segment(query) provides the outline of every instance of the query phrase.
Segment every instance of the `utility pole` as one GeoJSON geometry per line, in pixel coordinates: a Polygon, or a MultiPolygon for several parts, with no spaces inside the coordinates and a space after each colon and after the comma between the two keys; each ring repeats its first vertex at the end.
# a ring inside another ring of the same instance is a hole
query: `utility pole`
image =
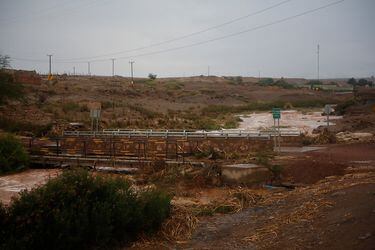
{"type": "Polygon", "coordinates": [[[133,86],[134,82],[134,78],[133,65],[135,62],[133,61],[128,62],[130,63],[131,71],[131,83],[133,86]]]}
{"type": "Polygon", "coordinates": [[[115,60],[115,58],[113,58],[111,59],[112,63],[112,78],[115,74],[114,67],[115,62],[114,64],[115,60]]]}
{"type": "Polygon", "coordinates": [[[320,81],[320,46],[318,43],[317,48],[317,80],[320,81]]]}
{"type": "Polygon", "coordinates": [[[47,56],[49,57],[49,73],[48,77],[49,79],[52,75],[52,54],[48,54],[47,56]]]}
{"type": "Polygon", "coordinates": [[[207,73],[208,78],[210,75],[210,66],[208,66],[207,73]]]}
{"type": "Polygon", "coordinates": [[[75,70],[75,66],[73,66],[73,76],[75,76],[76,75],[75,70]]]}
{"type": "Polygon", "coordinates": [[[90,66],[90,62],[87,62],[88,66],[88,74],[90,77],[91,73],[90,66]]]}

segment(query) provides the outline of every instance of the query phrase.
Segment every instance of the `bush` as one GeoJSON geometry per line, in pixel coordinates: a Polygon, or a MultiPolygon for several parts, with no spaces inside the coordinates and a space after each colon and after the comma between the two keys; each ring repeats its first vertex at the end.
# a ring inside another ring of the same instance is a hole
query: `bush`
{"type": "Polygon", "coordinates": [[[7,132],[12,133],[23,132],[27,131],[32,133],[36,136],[42,136],[46,135],[50,131],[52,127],[52,123],[40,125],[41,124],[36,124],[29,122],[19,121],[2,117],[0,117],[0,128],[7,132]]]}
{"type": "Polygon", "coordinates": [[[23,89],[22,85],[14,82],[14,77],[10,74],[1,70],[0,71],[0,105],[6,103],[6,100],[11,99],[19,100],[23,98],[23,89]]]}
{"type": "Polygon", "coordinates": [[[270,85],[272,85],[274,82],[275,81],[271,78],[263,78],[259,80],[259,85],[265,86],[270,85]]]}
{"type": "Polygon", "coordinates": [[[158,229],[165,218],[169,217],[171,197],[161,192],[146,190],[137,194],[126,181],[120,178],[95,176],[84,170],[67,170],[58,177],[50,180],[45,185],[29,191],[22,191],[19,198],[14,199],[10,206],[6,208],[5,224],[0,230],[4,236],[0,244],[0,249],[89,249],[93,248],[98,249],[102,248],[111,249],[116,245],[127,243],[133,240],[141,232],[152,232],[158,229]]]}
{"type": "Polygon", "coordinates": [[[224,76],[224,79],[228,80],[228,84],[235,85],[241,85],[243,84],[243,80],[242,76],[224,76]]]}
{"type": "Polygon", "coordinates": [[[63,105],[62,110],[63,108],[64,113],[67,113],[71,111],[74,112],[76,112],[80,110],[80,106],[76,103],[72,102],[68,102],[64,104],[63,105]]]}
{"type": "Polygon", "coordinates": [[[8,172],[15,171],[25,168],[28,164],[29,160],[28,154],[19,140],[12,135],[8,134],[0,135],[0,174],[8,172]]]}
{"type": "Polygon", "coordinates": [[[154,80],[158,77],[157,76],[156,74],[149,73],[148,75],[149,79],[154,80]]]}
{"type": "Polygon", "coordinates": [[[286,89],[292,89],[296,88],[295,86],[289,83],[283,78],[279,79],[280,80],[275,81],[271,78],[264,78],[259,80],[258,85],[263,86],[275,86],[286,89]]]}
{"type": "Polygon", "coordinates": [[[348,100],[339,104],[335,107],[335,114],[338,115],[344,115],[349,107],[353,106],[358,103],[353,99],[349,99],[351,100],[348,100]]]}

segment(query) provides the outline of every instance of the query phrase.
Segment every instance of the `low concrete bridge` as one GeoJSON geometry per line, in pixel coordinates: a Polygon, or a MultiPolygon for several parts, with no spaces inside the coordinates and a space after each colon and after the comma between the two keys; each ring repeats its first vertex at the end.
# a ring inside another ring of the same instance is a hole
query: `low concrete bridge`
{"type": "MultiPolygon", "coordinates": [[[[200,152],[208,152],[212,149],[228,153],[234,153],[238,155],[246,155],[252,152],[262,150],[272,150],[274,145],[273,138],[279,135],[274,131],[257,131],[235,130],[205,131],[147,130],[125,130],[117,129],[115,130],[105,130],[97,132],[93,131],[65,131],[62,137],[54,138],[29,139],[24,141],[33,156],[43,156],[50,159],[54,157],[59,160],[76,158],[85,159],[108,159],[109,162],[114,160],[143,161],[167,160],[180,161],[184,161],[184,157],[200,152]]],[[[282,144],[295,145],[300,143],[301,137],[299,131],[283,131],[279,134],[282,140],[282,144]]]]}

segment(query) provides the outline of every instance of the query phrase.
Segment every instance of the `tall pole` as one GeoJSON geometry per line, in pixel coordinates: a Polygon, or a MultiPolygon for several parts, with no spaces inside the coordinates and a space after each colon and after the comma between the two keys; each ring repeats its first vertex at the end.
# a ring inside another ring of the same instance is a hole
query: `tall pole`
{"type": "Polygon", "coordinates": [[[131,84],[134,84],[134,79],[133,64],[136,62],[133,61],[128,62],[130,63],[131,71],[131,84]]]}
{"type": "Polygon", "coordinates": [[[114,64],[115,60],[114,58],[111,59],[112,63],[112,78],[115,74],[114,67],[115,62],[114,64]]]}
{"type": "Polygon", "coordinates": [[[49,58],[49,78],[52,74],[52,54],[47,55],[49,58]]]}
{"type": "Polygon", "coordinates": [[[207,73],[208,78],[210,75],[210,66],[208,66],[207,73]]]}
{"type": "Polygon", "coordinates": [[[317,80],[320,81],[320,46],[318,43],[317,48],[317,80]]]}
{"type": "Polygon", "coordinates": [[[75,70],[75,66],[73,66],[73,76],[77,75],[76,74],[75,70]]]}
{"type": "Polygon", "coordinates": [[[91,75],[90,64],[90,62],[88,62],[88,75],[91,75]]]}

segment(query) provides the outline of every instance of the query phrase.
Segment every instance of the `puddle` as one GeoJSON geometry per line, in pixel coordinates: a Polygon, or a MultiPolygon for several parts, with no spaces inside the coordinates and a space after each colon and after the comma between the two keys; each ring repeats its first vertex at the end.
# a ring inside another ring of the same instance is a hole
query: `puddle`
{"type": "Polygon", "coordinates": [[[325,149],[327,147],[315,146],[307,146],[303,147],[280,147],[280,152],[285,152],[292,153],[297,152],[295,153],[300,153],[314,151],[325,149]]]}

